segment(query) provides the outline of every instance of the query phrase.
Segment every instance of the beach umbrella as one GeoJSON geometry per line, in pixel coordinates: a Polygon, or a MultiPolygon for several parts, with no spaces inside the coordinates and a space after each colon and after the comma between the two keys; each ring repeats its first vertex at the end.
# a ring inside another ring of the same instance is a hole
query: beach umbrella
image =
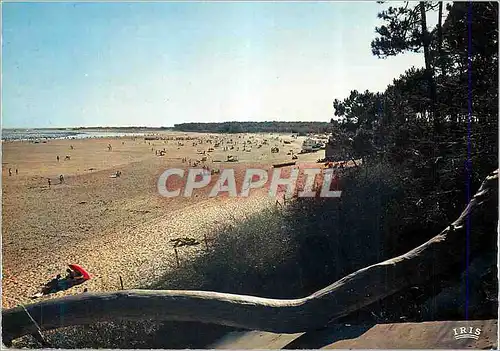
{"type": "Polygon", "coordinates": [[[81,273],[85,281],[90,279],[90,275],[89,274],[84,268],[77,264],[69,264],[69,267],[73,270],[78,272],[81,273]]]}

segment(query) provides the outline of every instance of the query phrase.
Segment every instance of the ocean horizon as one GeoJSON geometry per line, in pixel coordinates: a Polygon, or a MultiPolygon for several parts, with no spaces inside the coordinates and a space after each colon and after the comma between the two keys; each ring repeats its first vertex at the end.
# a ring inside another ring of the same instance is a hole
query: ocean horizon
{"type": "Polygon", "coordinates": [[[141,128],[125,127],[95,128],[80,128],[76,127],[74,128],[2,128],[1,135],[1,139],[4,141],[25,140],[32,141],[55,139],[75,139],[98,138],[113,137],[136,136],[144,136],[150,134],[153,129],[160,129],[158,128],[141,128]],[[138,130],[143,130],[140,132],[136,131],[138,130]],[[130,128],[130,131],[125,130],[130,128]]]}

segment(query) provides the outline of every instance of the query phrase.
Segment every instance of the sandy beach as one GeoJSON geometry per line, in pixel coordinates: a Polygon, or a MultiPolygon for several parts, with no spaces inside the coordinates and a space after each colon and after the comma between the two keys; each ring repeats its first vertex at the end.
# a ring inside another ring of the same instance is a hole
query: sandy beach
{"type": "MultiPolygon", "coordinates": [[[[211,147],[207,142],[193,146],[193,140],[180,141],[172,140],[157,140],[147,141],[142,137],[122,137],[118,138],[48,140],[45,144],[22,141],[3,142],[2,188],[3,192],[3,286],[2,305],[8,308],[18,304],[31,302],[30,296],[38,292],[41,285],[59,273],[64,273],[67,264],[78,263],[87,268],[93,278],[84,284],[44,298],[80,293],[85,287],[92,291],[107,291],[120,289],[119,275],[123,280],[125,288],[139,288],[177,266],[170,239],[182,236],[202,240],[205,234],[214,235],[212,228],[221,222],[237,220],[275,202],[264,190],[252,192],[248,198],[208,197],[206,191],[200,191],[191,197],[166,198],[159,196],[156,185],[159,175],[167,168],[188,168],[181,158],[200,159],[199,151],[211,147]],[[120,170],[121,176],[115,179],[109,176],[120,170]],[[155,151],[164,149],[165,156],[157,156],[155,151]],[[61,185],[58,177],[62,174],[65,178],[61,185]],[[113,150],[107,150],[110,143],[113,150]]],[[[251,139],[254,145],[277,136],[252,134],[234,138],[239,150],[224,151],[218,147],[210,154],[206,163],[210,167],[244,167],[249,161],[265,166],[291,159],[286,153],[290,148],[298,153],[302,140],[287,137],[292,143],[283,145],[277,140],[260,148],[243,151],[242,144],[251,139]],[[239,157],[239,163],[216,163],[212,160],[226,160],[228,154],[239,157]],[[270,149],[274,144],[282,148],[279,154],[271,154],[270,149]]],[[[203,252],[204,245],[182,248],[179,254],[181,262],[203,252]]],[[[215,135],[188,133],[163,133],[162,138],[187,138],[210,139],[215,135]]],[[[322,156],[322,152],[300,155],[300,161],[311,162],[322,156]]]]}
{"type": "MultiPolygon", "coordinates": [[[[181,159],[201,159],[200,151],[213,147],[206,141],[215,138],[236,139],[237,149],[227,151],[220,147],[207,154],[205,165],[212,169],[230,167],[240,173],[248,167],[272,168],[272,164],[290,161],[289,151],[299,152],[303,138],[258,134],[235,136],[168,132],[158,136],[170,140],[147,140],[143,137],[124,137],[74,140],[66,139],[36,143],[25,141],[3,142],[2,189],[3,193],[2,222],[3,265],[2,290],[2,306],[6,308],[36,301],[30,298],[40,290],[41,285],[66,269],[67,264],[74,263],[81,264],[93,277],[82,285],[38,299],[47,299],[82,293],[85,288],[94,292],[120,290],[120,276],[126,289],[143,288],[155,282],[168,272],[182,268],[183,263],[205,253],[204,238],[216,239],[218,225],[239,220],[268,206],[274,206],[277,199],[269,196],[266,188],[254,190],[248,198],[222,196],[208,197],[209,188],[197,191],[190,197],[163,198],[158,194],[157,183],[160,173],[169,168],[189,168],[181,159]],[[179,268],[170,239],[188,236],[199,241],[200,245],[179,249],[179,268]],[[249,139],[253,145],[260,145],[263,140],[273,140],[269,144],[243,151],[243,146],[249,139]],[[238,156],[239,162],[212,162],[216,160],[226,160],[228,155],[238,156]],[[270,153],[272,146],[280,147],[280,153],[270,153]],[[157,156],[157,150],[166,150],[165,156],[157,156]],[[117,171],[122,172],[120,177],[110,177],[117,171]],[[290,140],[290,144],[283,144],[280,139],[290,140]],[[58,178],[62,173],[64,180],[61,184],[58,178]],[[190,138],[182,141],[174,138],[190,138]]],[[[411,348],[427,348],[432,346],[453,347],[457,345],[449,331],[459,322],[432,322],[367,326],[343,326],[316,333],[278,334],[255,331],[229,333],[210,346],[215,349],[304,348],[365,348],[369,347],[392,348],[404,346],[411,348]]],[[[463,347],[486,348],[491,347],[497,343],[491,336],[496,334],[496,321],[476,321],[485,336],[478,341],[465,341],[463,347]]],[[[299,166],[313,163],[324,156],[322,152],[299,154],[299,166]]],[[[236,179],[239,187],[242,179],[236,179]]]]}

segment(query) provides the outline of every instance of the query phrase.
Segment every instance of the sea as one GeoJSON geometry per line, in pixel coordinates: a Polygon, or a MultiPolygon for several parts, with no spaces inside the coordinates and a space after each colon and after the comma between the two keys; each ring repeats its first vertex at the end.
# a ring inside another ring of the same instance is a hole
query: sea
{"type": "Polygon", "coordinates": [[[142,136],[155,134],[151,132],[110,131],[92,130],[77,130],[33,129],[1,129],[1,139],[5,141],[22,140],[35,141],[39,141],[51,139],[77,139],[96,138],[136,136],[140,137],[142,136]]]}

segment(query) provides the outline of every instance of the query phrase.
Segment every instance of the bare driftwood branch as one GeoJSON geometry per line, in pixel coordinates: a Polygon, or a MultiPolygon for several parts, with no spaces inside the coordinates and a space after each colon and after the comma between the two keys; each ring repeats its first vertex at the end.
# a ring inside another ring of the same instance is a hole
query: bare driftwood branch
{"type": "MultiPolygon", "coordinates": [[[[363,268],[304,298],[284,300],[202,291],[158,290],[133,290],[104,293],[89,293],[44,301],[25,307],[43,331],[67,326],[88,324],[107,321],[131,321],[152,320],[195,321],[280,333],[296,333],[321,328],[333,320],[390,295],[406,287],[422,282],[464,260],[466,245],[466,223],[468,215],[471,223],[493,224],[492,231],[496,229],[497,218],[498,170],[488,177],[457,220],[447,228],[427,242],[403,255],[363,268]]],[[[37,328],[22,306],[2,311],[3,339],[6,344],[18,337],[37,332],[37,328]]],[[[493,233],[476,230],[469,238],[471,255],[486,243],[493,233]]]]}

